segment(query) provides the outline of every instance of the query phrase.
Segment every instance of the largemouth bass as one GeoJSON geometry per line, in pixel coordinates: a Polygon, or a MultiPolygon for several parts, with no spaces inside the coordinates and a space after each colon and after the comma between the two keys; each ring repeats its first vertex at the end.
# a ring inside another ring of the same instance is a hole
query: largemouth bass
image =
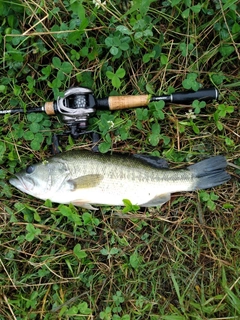
{"type": "Polygon", "coordinates": [[[213,187],[222,184],[230,179],[230,175],[225,171],[227,163],[223,156],[215,156],[183,169],[172,170],[168,168],[166,161],[157,157],[140,155],[130,156],[126,156],[117,154],[109,155],[87,151],[74,150],[56,155],[40,163],[28,166],[24,171],[17,173],[15,178],[10,178],[10,183],[21,191],[40,199],[44,200],[48,199],[57,203],[72,204],[89,209],[95,209],[91,204],[100,205],[112,205],[123,206],[123,199],[128,199],[133,204],[145,207],[160,206],[170,199],[171,193],[183,191],[191,191],[213,187]]]}

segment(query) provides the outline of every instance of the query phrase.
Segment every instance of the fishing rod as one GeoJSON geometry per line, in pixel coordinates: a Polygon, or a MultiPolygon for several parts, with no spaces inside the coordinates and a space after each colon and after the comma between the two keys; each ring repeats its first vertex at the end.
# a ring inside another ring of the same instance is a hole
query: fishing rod
{"type": "Polygon", "coordinates": [[[112,110],[110,111],[147,106],[151,102],[163,101],[167,103],[182,104],[190,104],[195,100],[210,102],[218,99],[219,93],[216,88],[202,89],[194,91],[175,93],[168,95],[157,96],[145,95],[137,95],[133,96],[129,95],[123,96],[111,96],[106,98],[96,99],[91,89],[83,87],[72,87],[65,92],[63,97],[58,97],[57,101],[47,102],[41,107],[31,108],[26,110],[22,109],[0,110],[0,115],[22,113],[32,113],[45,112],[48,116],[56,115],[60,115],[63,122],[70,127],[72,137],[76,139],[87,129],[89,117],[98,110],[112,110]]]}

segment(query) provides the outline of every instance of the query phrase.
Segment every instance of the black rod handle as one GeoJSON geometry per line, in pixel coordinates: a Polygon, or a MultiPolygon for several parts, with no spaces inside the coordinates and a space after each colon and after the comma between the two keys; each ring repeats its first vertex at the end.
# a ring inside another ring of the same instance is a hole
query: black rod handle
{"type": "Polygon", "coordinates": [[[178,93],[174,93],[170,96],[172,96],[172,102],[177,103],[183,103],[187,104],[191,103],[195,100],[203,101],[207,102],[215,100],[217,100],[219,96],[218,90],[215,88],[211,88],[207,89],[202,89],[195,92],[178,93]]]}
{"type": "Polygon", "coordinates": [[[152,97],[151,101],[158,101],[163,100],[166,102],[170,102],[178,104],[190,104],[195,100],[203,101],[208,102],[215,100],[217,100],[219,96],[219,91],[215,88],[210,88],[208,89],[201,89],[197,91],[191,91],[176,93],[174,93],[168,96],[152,97]]]}

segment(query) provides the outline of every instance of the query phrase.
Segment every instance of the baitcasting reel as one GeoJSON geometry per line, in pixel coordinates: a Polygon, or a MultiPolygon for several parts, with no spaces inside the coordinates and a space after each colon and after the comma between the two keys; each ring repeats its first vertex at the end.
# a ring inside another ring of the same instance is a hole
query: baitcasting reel
{"type": "MultiPolygon", "coordinates": [[[[77,139],[82,132],[87,129],[88,125],[88,120],[91,115],[96,111],[96,101],[90,89],[81,87],[75,87],[67,90],[65,93],[63,98],[58,98],[56,102],[53,104],[54,114],[60,114],[63,122],[67,124],[71,130],[71,134],[74,139],[77,139]]],[[[49,113],[46,111],[47,115],[49,113]]]]}

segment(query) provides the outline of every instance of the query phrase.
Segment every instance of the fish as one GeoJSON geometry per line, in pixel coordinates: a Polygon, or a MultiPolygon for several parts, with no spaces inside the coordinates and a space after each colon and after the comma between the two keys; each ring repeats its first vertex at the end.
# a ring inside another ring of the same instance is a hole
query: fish
{"type": "Polygon", "coordinates": [[[28,166],[9,180],[9,183],[21,191],[39,199],[45,200],[49,199],[52,203],[67,204],[71,204],[87,209],[96,210],[95,205],[124,206],[124,200],[127,199],[133,204],[142,207],[154,207],[160,206],[169,201],[172,193],[192,191],[214,187],[222,184],[226,182],[232,177],[226,172],[227,162],[224,156],[220,155],[208,158],[182,169],[169,169],[167,161],[161,158],[147,155],[137,154],[131,156],[117,153],[109,154],[105,154],[84,150],[72,150],[66,152],[60,153],[45,160],[39,163],[28,166]]]}

